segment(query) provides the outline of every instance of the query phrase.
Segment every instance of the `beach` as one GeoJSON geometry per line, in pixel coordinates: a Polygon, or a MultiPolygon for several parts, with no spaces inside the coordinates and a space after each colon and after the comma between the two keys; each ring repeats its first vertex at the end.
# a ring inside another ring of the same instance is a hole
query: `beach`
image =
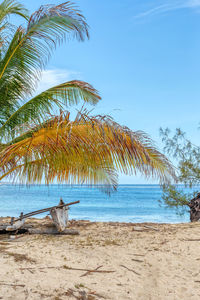
{"type": "MultiPolygon", "coordinates": [[[[130,300],[171,300],[188,299],[195,300],[200,299],[200,278],[199,263],[200,259],[199,248],[200,238],[199,240],[200,223],[165,224],[151,223],[128,223],[79,221],[71,220],[68,228],[78,230],[80,235],[38,235],[23,234],[15,236],[0,235],[0,266],[1,270],[0,287],[0,299],[52,299],[56,300],[65,299],[93,300],[97,299],[130,300]]],[[[35,227],[49,226],[52,222],[49,217],[41,219],[29,219],[26,223],[35,227]]],[[[1,218],[0,223],[8,222],[8,218],[1,218]]]]}
{"type": "Polygon", "coordinates": [[[198,124],[200,103],[199,98],[200,41],[197,33],[200,21],[200,0],[134,1],[60,1],[36,0],[32,1],[18,0],[0,0],[0,300],[177,300],[200,300],[200,236],[200,195],[200,152],[198,124]]]}

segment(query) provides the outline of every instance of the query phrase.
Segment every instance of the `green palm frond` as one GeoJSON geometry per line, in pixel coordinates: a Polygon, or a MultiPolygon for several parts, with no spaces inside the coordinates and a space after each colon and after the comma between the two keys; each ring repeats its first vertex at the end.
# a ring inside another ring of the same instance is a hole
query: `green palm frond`
{"type": "Polygon", "coordinates": [[[27,26],[27,28],[19,27],[15,33],[11,42],[8,48],[0,62],[0,94],[4,94],[4,100],[1,104],[1,107],[7,106],[14,107],[20,100],[30,96],[36,88],[36,83],[40,77],[40,73],[43,69],[56,45],[61,43],[65,38],[71,34],[82,41],[86,35],[88,38],[88,27],[83,16],[79,13],[81,12],[69,3],[71,2],[67,2],[63,4],[55,6],[49,5],[43,6],[31,16],[27,26]]]}
{"type": "Polygon", "coordinates": [[[14,15],[18,15],[22,17],[27,20],[28,20],[28,10],[21,4],[17,1],[13,0],[4,0],[0,5],[0,23],[2,26],[2,23],[7,21],[8,17],[13,14],[14,15]]]}
{"type": "Polygon", "coordinates": [[[23,5],[18,2],[14,0],[5,0],[1,3],[0,4],[0,46],[1,56],[4,49],[3,46],[5,46],[8,41],[9,41],[12,31],[14,28],[14,26],[10,23],[9,22],[9,17],[12,15],[18,15],[28,21],[29,17],[28,16],[28,11],[23,5]]]}
{"type": "Polygon", "coordinates": [[[12,15],[18,15],[28,21],[29,17],[28,16],[28,11],[23,5],[18,2],[14,0],[4,0],[0,5],[0,59],[2,59],[10,42],[12,38],[13,32],[16,28],[14,25],[9,22],[9,17],[12,15]]]}
{"type": "Polygon", "coordinates": [[[80,10],[76,7],[69,1],[58,5],[43,5],[30,17],[27,29],[27,33],[39,36],[39,38],[44,38],[55,45],[56,39],[60,42],[65,38],[65,32],[73,33],[77,39],[84,41],[85,35],[89,38],[88,26],[83,15],[81,14],[80,10]],[[47,21],[48,17],[48,25],[46,28],[47,21]]]}
{"type": "Polygon", "coordinates": [[[59,107],[61,109],[65,107],[77,104],[82,100],[86,103],[95,104],[101,99],[97,91],[89,84],[85,82],[81,81],[74,80],[74,81],[67,82],[51,88],[45,91],[26,102],[11,115],[4,123],[0,128],[0,141],[2,137],[10,137],[14,138],[17,134],[16,127],[22,125],[26,124],[28,122],[41,122],[52,113],[55,106],[59,107]]]}

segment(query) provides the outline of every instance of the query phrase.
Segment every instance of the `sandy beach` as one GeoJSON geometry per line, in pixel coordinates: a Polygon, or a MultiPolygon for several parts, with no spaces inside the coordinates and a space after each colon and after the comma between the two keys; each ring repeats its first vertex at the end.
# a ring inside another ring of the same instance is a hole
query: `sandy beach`
{"type": "MultiPolygon", "coordinates": [[[[94,223],[87,221],[71,221],[69,227],[80,231],[80,235],[71,236],[53,235],[35,235],[23,234],[13,238],[6,235],[0,235],[0,265],[1,269],[0,288],[0,299],[52,299],[56,300],[63,299],[76,299],[87,300],[104,299],[123,300],[127,299],[158,300],[200,299],[200,273],[199,269],[200,255],[200,240],[199,235],[200,223],[178,224],[155,224],[145,223],[141,224],[125,223],[94,223]],[[96,271],[90,273],[86,270],[96,271]]],[[[34,219],[27,221],[36,227],[50,224],[51,220],[47,218],[40,220],[34,219]]],[[[0,219],[1,223],[7,219],[0,219]]]]}

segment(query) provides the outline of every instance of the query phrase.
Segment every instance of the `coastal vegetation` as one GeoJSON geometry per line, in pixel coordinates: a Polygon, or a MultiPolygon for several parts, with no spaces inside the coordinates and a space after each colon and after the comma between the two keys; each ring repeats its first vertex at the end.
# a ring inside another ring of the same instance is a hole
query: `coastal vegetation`
{"type": "Polygon", "coordinates": [[[138,131],[134,132],[128,128],[118,124],[109,116],[92,116],[83,108],[73,121],[70,117],[69,107],[82,102],[88,104],[95,105],[102,99],[96,89],[87,82],[76,80],[62,83],[38,94],[35,94],[42,72],[47,65],[52,53],[66,38],[72,37],[81,42],[89,38],[88,26],[84,17],[76,6],[68,2],[57,5],[43,5],[30,16],[25,7],[14,0],[4,0],[0,5],[0,133],[0,179],[9,178],[25,183],[44,182],[48,184],[57,179],[57,182],[99,184],[115,189],[117,184],[118,172],[132,175],[139,171],[143,176],[157,178],[162,182],[166,182],[175,177],[173,167],[166,157],[158,151],[150,138],[143,132],[138,131]],[[11,24],[9,18],[11,14],[20,16],[23,20],[24,26],[11,24]]]}
{"type": "Polygon", "coordinates": [[[190,211],[190,221],[198,221],[200,218],[200,196],[199,192],[200,176],[200,147],[194,144],[186,137],[186,133],[181,130],[182,129],[177,128],[175,134],[171,136],[171,132],[168,128],[166,129],[159,129],[162,137],[162,141],[165,143],[164,150],[168,155],[173,157],[178,163],[176,170],[177,174],[177,181],[177,185],[167,184],[163,185],[163,194],[162,198],[164,204],[168,207],[176,208],[179,214],[183,214],[190,211]],[[178,184],[182,184],[182,186],[178,185],[178,184]]]}

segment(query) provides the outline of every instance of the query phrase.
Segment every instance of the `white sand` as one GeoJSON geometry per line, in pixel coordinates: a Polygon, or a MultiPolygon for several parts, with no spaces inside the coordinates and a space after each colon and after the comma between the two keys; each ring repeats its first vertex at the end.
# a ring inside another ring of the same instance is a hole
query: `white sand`
{"type": "MultiPolygon", "coordinates": [[[[71,227],[80,230],[80,236],[63,236],[25,235],[13,240],[3,237],[0,241],[0,264],[1,268],[0,285],[0,299],[52,299],[56,300],[63,299],[77,299],[86,300],[103,299],[124,300],[128,299],[155,300],[200,300],[200,223],[169,225],[149,224],[159,229],[159,231],[149,230],[141,232],[135,231],[133,227],[142,225],[129,224],[76,222],[71,227]],[[103,266],[98,270],[115,271],[111,273],[92,273],[82,277],[85,271],[71,270],[67,268],[94,269],[99,266],[103,266]]],[[[50,222],[46,220],[39,221],[34,220],[35,224],[50,222]]]]}

